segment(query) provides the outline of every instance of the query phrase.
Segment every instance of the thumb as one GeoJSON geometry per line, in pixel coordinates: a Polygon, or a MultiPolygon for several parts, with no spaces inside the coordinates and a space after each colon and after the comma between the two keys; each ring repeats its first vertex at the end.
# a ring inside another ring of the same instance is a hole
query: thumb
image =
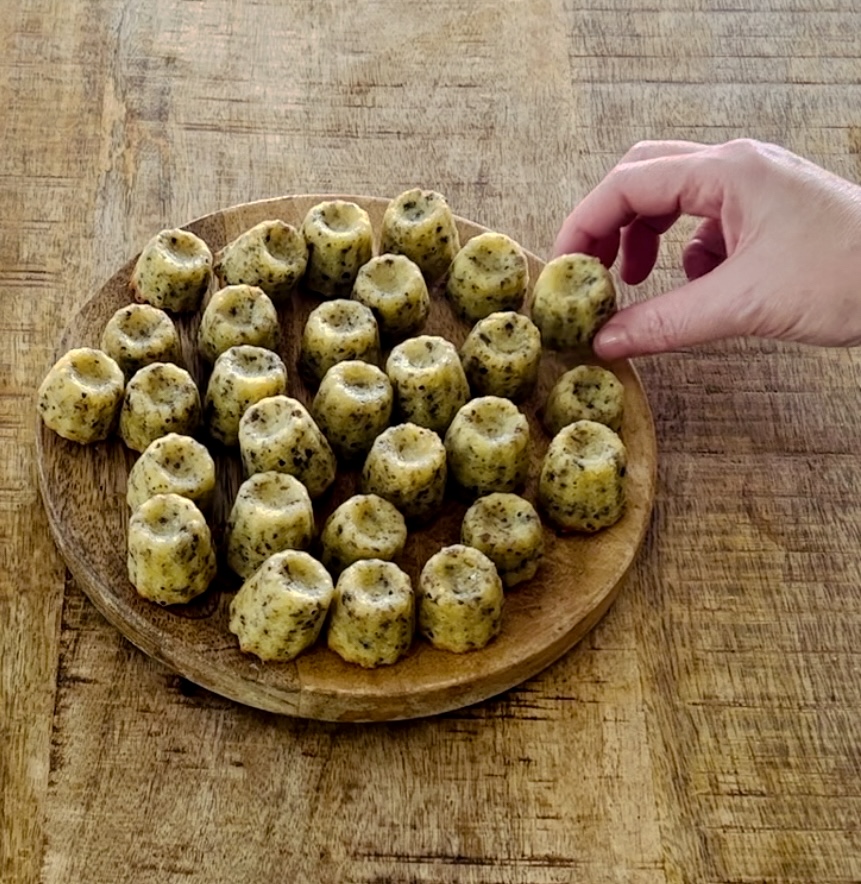
{"type": "Polygon", "coordinates": [[[593,343],[593,349],[600,358],[610,360],[666,352],[738,335],[754,333],[756,326],[755,306],[752,302],[750,284],[745,282],[745,275],[724,264],[711,272],[676,289],[619,311],[598,331],[593,343]]]}

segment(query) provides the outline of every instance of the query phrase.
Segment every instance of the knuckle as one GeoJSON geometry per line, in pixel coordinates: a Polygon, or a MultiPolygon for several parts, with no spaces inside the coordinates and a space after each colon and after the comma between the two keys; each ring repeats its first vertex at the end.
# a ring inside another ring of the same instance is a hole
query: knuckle
{"type": "Polygon", "coordinates": [[[625,156],[630,157],[633,159],[646,153],[651,149],[653,142],[642,140],[633,145],[625,156]]]}
{"type": "Polygon", "coordinates": [[[775,155],[780,150],[774,145],[746,137],[732,140],[719,147],[718,152],[719,157],[735,167],[756,168],[773,160],[775,155]]]}
{"type": "Polygon", "coordinates": [[[680,338],[680,330],[676,321],[671,319],[666,312],[656,307],[651,307],[645,310],[641,320],[644,336],[654,345],[662,349],[672,348],[680,338]]]}
{"type": "Polygon", "coordinates": [[[752,297],[750,291],[745,291],[736,298],[736,302],[731,313],[734,318],[735,333],[768,337],[773,335],[768,332],[771,318],[761,299],[752,297]]]}
{"type": "Polygon", "coordinates": [[[650,155],[654,147],[654,142],[647,140],[640,140],[631,147],[624,156],[622,162],[627,163],[637,162],[639,160],[650,155]]]}
{"type": "Polygon", "coordinates": [[[750,138],[739,138],[714,146],[703,158],[713,177],[731,185],[743,180],[747,181],[766,175],[779,158],[777,147],[750,138]]]}
{"type": "Polygon", "coordinates": [[[731,140],[726,144],[727,148],[740,156],[745,156],[758,155],[762,143],[750,137],[743,137],[731,140]]]}

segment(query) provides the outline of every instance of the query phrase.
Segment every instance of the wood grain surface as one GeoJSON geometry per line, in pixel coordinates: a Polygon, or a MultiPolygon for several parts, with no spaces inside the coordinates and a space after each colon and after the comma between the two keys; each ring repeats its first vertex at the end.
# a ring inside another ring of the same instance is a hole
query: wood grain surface
{"type": "MultiPolygon", "coordinates": [[[[134,648],[92,606],[64,570],[37,493],[33,396],[68,318],[165,222],[272,195],[301,192],[395,193],[416,183],[439,187],[460,214],[506,231],[542,258],[568,210],[637,139],[672,137],[716,142],[744,134],[774,140],[853,180],[861,180],[861,15],[854,0],[544,0],[408,3],[196,0],[5,0],[0,24],[0,557],[0,882],[224,882],[273,878],[303,882],[477,882],[491,884],[743,882],[848,882],[861,880],[861,472],[861,358],[858,354],[738,340],[638,363],[656,420],[660,462],[652,531],[614,607],[584,642],[545,672],[497,699],[432,720],[367,726],[300,721],[257,712],[197,689],[134,648]]],[[[681,223],[667,236],[654,277],[622,298],[646,297],[678,283],[680,249],[691,226],[681,223]]]]}
{"type": "MultiPolygon", "coordinates": [[[[545,524],[543,561],[536,577],[505,595],[501,635],[480,651],[462,656],[435,649],[419,637],[398,664],[369,671],[344,662],[321,641],[290,664],[263,664],[254,656],[241,653],[228,628],[230,603],[240,583],[223,562],[212,587],[190,604],[162,608],[140,597],[129,581],[126,556],[129,513],[126,501],[127,476],[136,456],[116,436],[90,447],[68,442],[41,425],[36,435],[39,486],[56,544],[76,581],[102,614],[134,644],[191,681],[218,694],[269,711],[329,721],[384,721],[423,717],[457,709],[495,695],[532,677],[566,652],[592,628],[611,605],[643,541],[653,507],[656,472],[654,424],[645,393],[629,361],[609,365],[624,387],[622,436],[627,451],[626,510],[618,523],[593,535],[560,534],[545,524]]],[[[308,210],[334,195],[295,195],[227,207],[187,225],[215,252],[258,223],[276,218],[300,230],[308,210]]],[[[543,352],[534,392],[518,405],[530,428],[529,476],[522,494],[536,503],[538,478],[550,438],[540,423],[544,404],[558,377],[588,356],[549,351],[543,352]]],[[[404,550],[396,560],[417,588],[424,563],[441,548],[460,542],[461,525],[469,502],[450,485],[437,517],[427,525],[411,527],[404,550]]],[[[116,311],[128,305],[135,255],[72,318],[60,339],[58,355],[76,347],[98,347],[102,330],[116,311]]],[[[278,349],[289,371],[288,393],[311,409],[317,386],[304,383],[297,371],[303,327],[322,299],[301,285],[279,311],[281,342],[278,349]]],[[[217,548],[222,547],[226,522],[243,478],[238,451],[214,443],[200,430],[216,461],[216,487],[209,522],[217,548]]],[[[430,285],[430,312],[423,333],[442,336],[460,349],[470,329],[455,313],[444,293],[444,279],[430,285]]],[[[210,371],[197,350],[200,311],[176,318],[183,358],[201,392],[206,390],[210,371]]],[[[336,508],[359,491],[360,466],[340,467],[332,487],[314,504],[318,531],[336,508]]],[[[339,195],[367,210],[377,243],[388,198],[339,195]]],[[[527,304],[544,263],[527,251],[528,280],[527,304]]],[[[457,218],[460,243],[486,231],[483,226],[457,218]]]]}

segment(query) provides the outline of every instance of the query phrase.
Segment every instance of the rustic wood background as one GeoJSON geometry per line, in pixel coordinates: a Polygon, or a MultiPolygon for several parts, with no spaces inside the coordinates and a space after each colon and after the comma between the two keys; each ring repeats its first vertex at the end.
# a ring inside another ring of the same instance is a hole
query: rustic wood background
{"type": "MultiPolygon", "coordinates": [[[[852,179],[861,179],[861,19],[856,0],[543,0],[407,3],[396,0],[253,0],[3,0],[0,38],[0,880],[14,884],[77,882],[526,882],[845,882],[861,880],[861,470],[860,354],[739,341],[639,363],[656,418],[660,456],[658,501],[647,544],[616,605],[586,641],[547,672],[498,699],[437,719],[383,726],[324,725],[258,713],[196,689],[141,654],[105,622],[69,578],[50,538],[35,482],[33,395],[62,328],[76,308],[159,228],[255,198],[303,191],[392,195],[417,182],[443,190],[459,213],[509,234],[544,256],[567,209],[638,139],[668,137],[718,141],[744,134],[777,141],[852,179]]],[[[671,233],[646,295],[677,282],[682,225],[671,233]]]]}

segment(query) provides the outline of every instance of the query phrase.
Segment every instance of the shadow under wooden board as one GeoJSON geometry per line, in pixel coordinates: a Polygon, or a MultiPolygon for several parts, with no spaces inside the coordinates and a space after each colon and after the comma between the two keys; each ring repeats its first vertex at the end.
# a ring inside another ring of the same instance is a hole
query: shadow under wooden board
{"type": "MultiPolygon", "coordinates": [[[[37,440],[41,490],[55,540],[73,576],[101,613],[135,645],[198,685],[239,702],[279,713],[322,720],[384,721],[433,715],[468,705],[498,694],[538,673],[577,643],[608,610],[645,536],[654,496],[656,448],[652,417],[640,380],[629,362],[608,365],[625,385],[623,437],[629,452],[627,509],[619,523],[592,536],[560,536],[545,526],[546,557],[536,577],[506,593],[501,634],[484,649],[459,655],[437,650],[418,636],[408,654],[393,666],[367,670],[346,663],[326,648],[324,639],[290,664],[264,663],[239,651],[236,638],[228,630],[229,604],[240,583],[220,561],[218,577],[207,592],[187,606],[160,607],[139,597],[129,582],[126,567],[126,477],[136,456],[116,438],[91,446],[79,446],[53,434],[40,424],[37,440]]],[[[254,224],[274,217],[299,226],[309,207],[330,196],[310,195],[279,198],[235,206],[186,225],[216,250],[254,224]]],[[[128,284],[135,260],[129,261],[73,318],[61,338],[57,354],[78,346],[97,346],[108,317],[132,300],[128,284]]],[[[468,503],[450,493],[438,518],[428,527],[411,534],[399,562],[415,584],[424,562],[441,547],[459,541],[460,524],[468,503]]],[[[534,502],[538,470],[549,441],[539,419],[541,406],[556,378],[576,361],[548,351],[543,357],[537,391],[520,406],[529,419],[533,448],[530,478],[524,495],[534,502]]],[[[314,392],[301,381],[295,368],[304,320],[320,299],[301,290],[280,310],[282,327],[281,353],[290,373],[288,394],[310,405],[314,392]]],[[[217,543],[242,477],[238,453],[212,446],[218,473],[218,493],[209,520],[217,543]]],[[[439,285],[432,289],[432,311],[424,332],[443,335],[460,348],[469,329],[452,313],[439,285]]],[[[185,362],[204,392],[209,368],[197,357],[195,344],[200,315],[178,318],[185,362]]],[[[342,471],[328,494],[314,506],[319,530],[330,511],[358,490],[358,471],[342,471]]],[[[387,199],[345,196],[368,210],[377,235],[387,199]]],[[[486,228],[458,218],[462,243],[486,228]]],[[[534,283],[543,263],[528,253],[530,281],[534,283]]]]}

